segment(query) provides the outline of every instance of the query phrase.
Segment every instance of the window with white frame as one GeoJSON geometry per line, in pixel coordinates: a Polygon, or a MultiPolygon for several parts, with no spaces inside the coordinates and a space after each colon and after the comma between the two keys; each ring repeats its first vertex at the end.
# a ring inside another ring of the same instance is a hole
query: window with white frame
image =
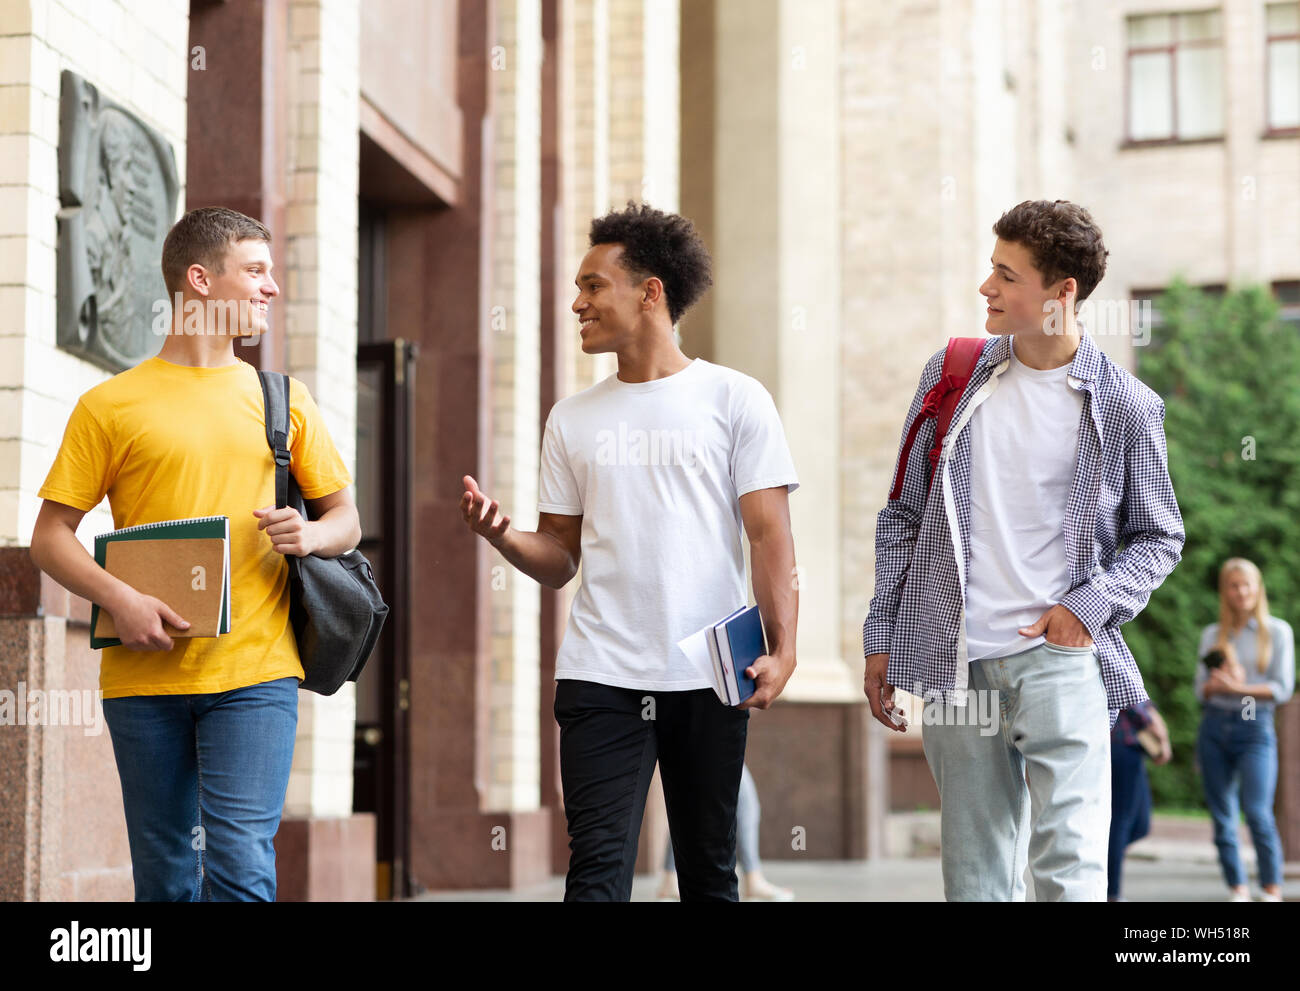
{"type": "Polygon", "coordinates": [[[1193,140],[1223,136],[1223,63],[1221,14],[1218,8],[1204,11],[1130,16],[1127,20],[1127,137],[1130,142],[1193,140]]]}
{"type": "Polygon", "coordinates": [[[1300,130],[1300,2],[1292,1],[1266,5],[1267,130],[1271,132],[1300,130]]]}

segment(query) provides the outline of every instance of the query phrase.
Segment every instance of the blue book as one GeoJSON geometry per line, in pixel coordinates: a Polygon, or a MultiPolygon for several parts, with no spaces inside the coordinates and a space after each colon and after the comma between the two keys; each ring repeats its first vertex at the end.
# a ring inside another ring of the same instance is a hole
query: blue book
{"type": "Polygon", "coordinates": [[[756,688],[754,680],[745,675],[745,670],[760,657],[766,654],[765,638],[758,606],[751,606],[728,617],[716,626],[717,642],[722,661],[722,666],[729,676],[727,688],[730,704],[734,706],[744,702],[754,694],[756,688]]]}

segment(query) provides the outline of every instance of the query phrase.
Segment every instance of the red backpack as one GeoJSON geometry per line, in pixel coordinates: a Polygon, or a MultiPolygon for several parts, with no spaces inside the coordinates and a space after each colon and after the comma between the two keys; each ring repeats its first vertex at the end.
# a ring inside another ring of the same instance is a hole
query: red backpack
{"type": "Polygon", "coordinates": [[[930,487],[940,457],[943,441],[951,422],[954,411],[973,373],[987,338],[953,337],[948,342],[939,382],[924,396],[922,409],[911,425],[902,449],[889,499],[895,501],[901,494],[906,468],[915,437],[923,421],[932,418],[936,419],[934,442],[928,456],[931,468],[930,487]]]}

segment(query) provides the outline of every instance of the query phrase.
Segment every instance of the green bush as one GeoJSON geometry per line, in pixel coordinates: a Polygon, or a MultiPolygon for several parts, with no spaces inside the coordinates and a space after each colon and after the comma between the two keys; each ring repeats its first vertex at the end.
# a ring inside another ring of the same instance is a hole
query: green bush
{"type": "Polygon", "coordinates": [[[1170,473],[1187,533],[1182,561],[1124,632],[1151,695],[1170,727],[1175,758],[1168,766],[1149,768],[1156,805],[1188,808],[1203,805],[1203,791],[1194,767],[1195,738],[1201,711],[1192,689],[1201,628],[1218,619],[1217,574],[1223,560],[1238,555],[1256,562],[1263,574],[1272,613],[1295,624],[1300,618],[1295,553],[1300,546],[1300,348],[1295,330],[1277,319],[1278,307],[1266,288],[1247,287],[1213,298],[1178,280],[1155,304],[1164,322],[1153,330],[1149,345],[1137,350],[1139,377],[1164,398],[1170,473]]]}

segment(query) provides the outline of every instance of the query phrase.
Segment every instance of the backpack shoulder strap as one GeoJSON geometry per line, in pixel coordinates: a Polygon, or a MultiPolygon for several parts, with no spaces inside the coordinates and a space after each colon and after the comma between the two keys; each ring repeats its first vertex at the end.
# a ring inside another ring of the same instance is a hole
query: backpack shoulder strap
{"type": "Polygon", "coordinates": [[[258,375],[262,390],[264,403],[264,420],[268,444],[273,453],[276,467],[276,479],[275,484],[277,509],[288,506],[290,453],[288,449],[288,436],[290,424],[289,405],[289,376],[279,372],[259,371],[258,375]]]}
{"type": "Polygon", "coordinates": [[[960,400],[979,360],[987,338],[950,338],[941,378],[950,380],[950,388],[943,398],[936,416],[936,434],[930,457],[932,467],[936,466],[944,438],[950,425],[956,406],[960,400]]]}
{"type": "Polygon", "coordinates": [[[889,497],[895,501],[901,494],[907,465],[916,435],[922,423],[928,419],[936,419],[935,439],[929,454],[929,461],[932,470],[936,467],[943,440],[955,409],[973,373],[987,338],[949,338],[939,381],[925,395],[921,410],[911,425],[903,445],[889,497]]]}

